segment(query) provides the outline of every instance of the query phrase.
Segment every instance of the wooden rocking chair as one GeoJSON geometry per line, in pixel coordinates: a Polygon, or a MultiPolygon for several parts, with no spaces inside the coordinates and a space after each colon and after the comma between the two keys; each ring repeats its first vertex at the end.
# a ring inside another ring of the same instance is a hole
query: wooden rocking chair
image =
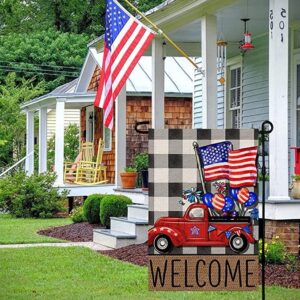
{"type": "Polygon", "coordinates": [[[70,183],[74,183],[76,178],[76,174],[79,161],[83,160],[88,161],[92,161],[94,152],[93,143],[91,142],[83,142],[80,148],[80,151],[74,162],[65,162],[64,165],[64,182],[70,183]]]}
{"type": "Polygon", "coordinates": [[[106,166],[102,166],[102,160],[104,148],[104,141],[100,139],[99,141],[97,155],[96,160],[94,163],[92,160],[88,161],[82,160],[78,162],[78,164],[76,174],[76,178],[75,183],[82,185],[102,184],[108,182],[106,175],[106,166]]]}

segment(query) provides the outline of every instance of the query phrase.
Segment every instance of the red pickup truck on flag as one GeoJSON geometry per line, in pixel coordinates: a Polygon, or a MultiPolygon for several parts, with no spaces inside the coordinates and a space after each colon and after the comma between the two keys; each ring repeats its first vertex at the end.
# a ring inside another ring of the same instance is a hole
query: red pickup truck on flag
{"type": "Polygon", "coordinates": [[[173,247],[188,246],[224,246],[222,247],[229,246],[235,253],[242,253],[246,251],[250,243],[254,245],[255,241],[253,234],[253,228],[250,217],[210,217],[207,205],[196,203],[189,206],[183,217],[178,218],[168,217],[162,217],[155,222],[154,227],[149,230],[148,235],[148,245],[153,246],[159,253],[164,254],[171,252],[173,247]]]}

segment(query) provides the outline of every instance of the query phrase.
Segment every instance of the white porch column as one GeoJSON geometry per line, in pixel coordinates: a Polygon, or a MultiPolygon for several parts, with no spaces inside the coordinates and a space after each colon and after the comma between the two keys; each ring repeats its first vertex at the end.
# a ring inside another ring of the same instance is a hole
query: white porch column
{"type": "Polygon", "coordinates": [[[44,108],[40,108],[39,113],[39,173],[42,173],[47,171],[47,108],[42,107],[44,108]]]}
{"type": "Polygon", "coordinates": [[[116,113],[115,114],[115,148],[115,186],[121,186],[120,172],[123,172],[126,165],[126,84],[125,84],[119,94],[116,100],[115,109],[116,113]]]}
{"type": "Polygon", "coordinates": [[[57,185],[63,185],[64,181],[63,171],[64,163],[64,117],[65,103],[65,99],[57,99],[56,106],[56,120],[55,141],[55,171],[57,175],[56,184],[57,185]]]}
{"type": "Polygon", "coordinates": [[[270,155],[270,195],[269,200],[289,200],[289,193],[288,152],[288,53],[288,23],[289,19],[288,14],[288,0],[269,0],[270,9],[269,14],[269,119],[274,125],[274,130],[270,135],[270,143],[269,147],[270,155]]]}
{"type": "Polygon", "coordinates": [[[163,47],[163,43],[161,38],[155,38],[152,42],[152,128],[160,128],[160,129],[164,128],[164,87],[164,70],[163,47]]]}
{"type": "Polygon", "coordinates": [[[28,175],[32,175],[34,172],[34,152],[33,154],[34,148],[34,111],[27,111],[26,114],[26,157],[27,155],[25,162],[25,171],[28,175]],[[31,154],[31,155],[28,154],[32,153],[31,154]]]}
{"type": "Polygon", "coordinates": [[[217,26],[216,17],[211,15],[207,15],[201,18],[201,48],[202,64],[205,75],[203,76],[202,83],[203,92],[202,101],[202,128],[217,128],[217,44],[216,46],[217,38],[217,26]]]}

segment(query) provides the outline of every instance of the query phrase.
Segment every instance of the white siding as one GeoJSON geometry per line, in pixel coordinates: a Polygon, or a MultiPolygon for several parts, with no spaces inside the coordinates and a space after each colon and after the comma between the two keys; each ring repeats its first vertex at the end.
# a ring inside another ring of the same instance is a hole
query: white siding
{"type": "Polygon", "coordinates": [[[247,51],[244,56],[242,70],[242,97],[241,120],[241,128],[260,128],[262,122],[268,119],[269,113],[268,114],[269,104],[268,77],[268,36],[264,36],[254,40],[255,49],[247,51]]]}
{"type": "MultiPolygon", "coordinates": [[[[202,86],[202,74],[196,70],[195,69],[194,78],[194,84],[193,103],[193,113],[194,121],[193,128],[201,128],[202,126],[202,99],[203,95],[202,86]]],[[[199,67],[202,67],[201,58],[196,58],[195,62],[196,62],[199,67]]]]}
{"type": "MultiPolygon", "coordinates": [[[[194,121],[193,128],[202,128],[202,113],[203,115],[202,106],[202,99],[203,95],[202,90],[202,75],[196,70],[195,69],[194,78],[194,94],[193,105],[194,105],[193,109],[194,121]]],[[[224,126],[224,86],[219,83],[219,81],[218,80],[217,93],[217,128],[223,128],[224,126]]],[[[201,62],[202,58],[198,58],[197,57],[196,62],[200,67],[202,66],[201,62]]],[[[221,74],[217,74],[219,79],[220,75],[221,74]]]]}
{"type": "MultiPolygon", "coordinates": [[[[64,121],[64,125],[65,129],[69,124],[74,124],[74,123],[80,126],[80,110],[78,109],[67,109],[65,110],[64,121]]],[[[52,109],[48,111],[47,118],[47,139],[51,138],[55,133],[55,127],[56,113],[55,109],[52,109]]]]}

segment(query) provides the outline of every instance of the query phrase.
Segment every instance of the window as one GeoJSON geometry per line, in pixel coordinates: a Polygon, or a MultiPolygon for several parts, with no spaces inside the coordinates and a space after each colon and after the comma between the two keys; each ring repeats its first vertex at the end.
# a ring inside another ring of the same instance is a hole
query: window
{"type": "Polygon", "coordinates": [[[241,126],[241,67],[236,65],[229,68],[229,76],[228,97],[228,116],[227,121],[228,119],[227,125],[232,128],[240,128],[241,126]]]}
{"type": "Polygon", "coordinates": [[[93,142],[94,138],[94,106],[88,106],[90,107],[86,107],[86,142],[93,142]]]}
{"type": "Polygon", "coordinates": [[[104,151],[111,151],[112,137],[112,131],[110,129],[105,127],[103,123],[103,131],[104,147],[104,151]]]}
{"type": "Polygon", "coordinates": [[[191,211],[189,213],[189,217],[192,218],[203,218],[204,216],[204,210],[201,208],[193,208],[195,209],[191,209],[191,211]]]}

